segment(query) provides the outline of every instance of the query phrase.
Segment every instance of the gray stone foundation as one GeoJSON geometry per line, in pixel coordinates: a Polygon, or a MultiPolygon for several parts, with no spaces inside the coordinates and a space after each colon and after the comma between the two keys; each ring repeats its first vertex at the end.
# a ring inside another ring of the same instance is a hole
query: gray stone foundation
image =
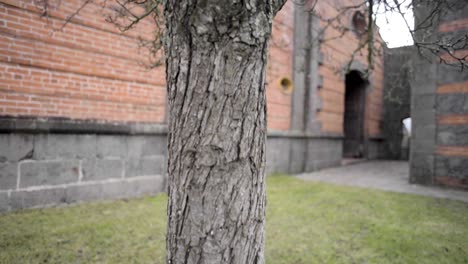
{"type": "MultiPolygon", "coordinates": [[[[156,194],[165,190],[166,181],[167,145],[166,139],[167,133],[165,126],[149,125],[113,125],[88,122],[77,125],[77,121],[69,120],[7,119],[7,121],[0,119],[0,212],[22,209],[52,206],[79,202],[133,197],[156,194]]],[[[288,131],[269,131],[267,142],[267,173],[297,173],[313,171],[340,165],[342,157],[342,137],[335,135],[319,135],[288,131]]],[[[369,149],[372,156],[379,156],[379,141],[370,140],[369,149]]]]}
{"type": "Polygon", "coordinates": [[[388,159],[387,155],[386,142],[383,138],[369,138],[367,142],[367,151],[366,158],[369,159],[388,159]]]}
{"type": "Polygon", "coordinates": [[[71,133],[65,130],[71,124],[66,122],[55,122],[19,119],[15,122],[1,122],[0,132],[0,212],[12,210],[96,200],[136,197],[148,194],[155,194],[165,190],[166,158],[166,134],[163,128],[151,128],[149,132],[142,129],[131,131],[113,131],[99,125],[93,125],[86,130],[77,129],[78,133],[71,133]],[[88,134],[79,134],[87,131],[91,132],[88,134]]]}
{"type": "Polygon", "coordinates": [[[330,167],[341,165],[342,153],[342,138],[338,136],[325,136],[309,135],[301,133],[289,132],[276,132],[269,132],[267,143],[267,173],[295,173],[308,172],[330,167]]]}

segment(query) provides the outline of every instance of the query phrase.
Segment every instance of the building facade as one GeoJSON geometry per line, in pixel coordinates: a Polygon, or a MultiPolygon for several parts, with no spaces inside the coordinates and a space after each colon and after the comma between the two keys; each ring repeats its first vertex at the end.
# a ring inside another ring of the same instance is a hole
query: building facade
{"type": "MultiPolygon", "coordinates": [[[[143,21],[133,30],[123,33],[107,22],[105,14],[113,10],[97,1],[87,5],[62,28],[70,14],[79,9],[83,1],[57,1],[58,5],[49,7],[47,14],[31,0],[12,1],[1,0],[0,8],[0,211],[10,210],[84,201],[130,197],[165,191],[167,145],[165,71],[163,66],[149,70],[142,65],[150,55],[139,46],[138,40],[153,35],[154,28],[149,21],[143,21]]],[[[343,18],[352,30],[337,38],[342,33],[326,25],[321,18],[336,16],[338,6],[354,2],[338,0],[320,3],[312,9],[309,5],[297,5],[289,0],[275,19],[268,60],[267,87],[268,125],[267,172],[297,173],[340,165],[343,158],[378,158],[382,154],[383,56],[376,53],[374,70],[367,76],[367,54],[365,49],[355,53],[362,37],[355,19],[358,10],[353,10],[343,18]]]]}

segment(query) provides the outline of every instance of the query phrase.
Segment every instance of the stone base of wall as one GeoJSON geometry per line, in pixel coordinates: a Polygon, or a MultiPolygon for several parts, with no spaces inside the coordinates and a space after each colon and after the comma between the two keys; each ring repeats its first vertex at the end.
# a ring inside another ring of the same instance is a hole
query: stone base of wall
{"type": "Polygon", "coordinates": [[[85,201],[134,197],[149,194],[154,194],[165,190],[166,158],[166,136],[162,134],[144,135],[69,134],[49,134],[8,133],[0,135],[0,212],[5,211],[85,201]]]}
{"type": "Polygon", "coordinates": [[[412,151],[410,154],[410,177],[409,179],[410,183],[427,185],[432,184],[432,179],[434,172],[434,156],[430,154],[412,151]]]}
{"type": "Polygon", "coordinates": [[[40,208],[87,201],[107,200],[138,197],[146,195],[154,195],[164,190],[164,178],[161,176],[142,176],[128,179],[111,179],[104,181],[74,183],[65,185],[18,189],[19,190],[0,191],[0,212],[4,212],[12,210],[35,208],[40,208]]]}
{"type": "Polygon", "coordinates": [[[410,182],[413,183],[427,185],[435,185],[464,190],[468,190],[468,157],[447,156],[435,155],[413,152],[411,157],[410,166],[410,182]]]}
{"type": "Polygon", "coordinates": [[[387,158],[386,145],[384,140],[380,138],[372,138],[368,140],[367,145],[367,159],[382,159],[387,158]]]}
{"type": "Polygon", "coordinates": [[[342,154],[342,138],[338,136],[323,136],[309,135],[300,133],[288,132],[274,132],[269,134],[267,142],[267,173],[289,173],[293,174],[318,170],[329,167],[338,166],[341,164],[342,154]]]}
{"type": "MultiPolygon", "coordinates": [[[[167,143],[166,127],[144,126],[110,126],[69,124],[18,120],[22,122],[0,123],[0,177],[0,212],[22,209],[52,206],[79,202],[134,197],[145,195],[152,195],[165,190],[166,183],[167,143]]],[[[302,173],[340,165],[342,158],[342,137],[309,135],[303,133],[270,131],[267,140],[267,173],[302,173]]],[[[372,153],[378,152],[379,147],[372,147],[372,153]]]]}

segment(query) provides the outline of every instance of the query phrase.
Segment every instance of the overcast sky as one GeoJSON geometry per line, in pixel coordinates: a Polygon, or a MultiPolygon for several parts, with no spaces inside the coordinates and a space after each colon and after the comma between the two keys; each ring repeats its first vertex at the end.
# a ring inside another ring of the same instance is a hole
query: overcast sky
{"type": "Polygon", "coordinates": [[[403,3],[402,10],[405,14],[405,20],[404,20],[399,13],[393,12],[387,12],[384,14],[378,14],[376,22],[380,29],[380,33],[385,42],[387,42],[388,47],[391,48],[403,46],[412,45],[413,43],[412,39],[405,22],[406,21],[412,29],[414,26],[414,20],[412,10],[407,8],[403,3]]]}

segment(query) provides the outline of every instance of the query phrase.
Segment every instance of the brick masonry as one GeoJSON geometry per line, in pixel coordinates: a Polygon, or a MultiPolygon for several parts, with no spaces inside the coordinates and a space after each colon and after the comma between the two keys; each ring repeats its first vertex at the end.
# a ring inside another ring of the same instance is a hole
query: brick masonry
{"type": "MultiPolygon", "coordinates": [[[[306,1],[305,5],[296,8],[295,12],[294,57],[294,82],[295,88],[292,96],[291,131],[302,132],[321,138],[326,138],[331,135],[335,137],[334,141],[340,142],[344,136],[343,125],[344,121],[345,75],[347,69],[352,70],[364,71],[368,68],[366,49],[361,50],[355,58],[351,60],[353,52],[359,47],[359,37],[353,32],[347,32],[342,37],[336,38],[342,34],[331,27],[323,31],[326,26],[319,16],[325,19],[334,17],[340,7],[359,3],[355,1],[342,1],[335,1],[334,6],[320,1],[314,6],[314,12],[307,11],[312,1],[306,1]]],[[[364,118],[365,156],[369,158],[382,157],[383,145],[382,135],[383,101],[383,57],[378,54],[375,58],[375,68],[368,79],[370,84],[367,88],[364,118]]],[[[351,23],[351,17],[354,13],[354,8],[352,12],[348,12],[340,19],[346,23],[351,23]]],[[[341,152],[341,146],[334,148],[335,153],[341,152]]],[[[330,162],[337,164],[334,157],[330,162]]],[[[308,156],[307,148],[303,155],[308,156]]],[[[314,156],[312,151],[309,156],[314,156]]]]}
{"type": "MultiPolygon", "coordinates": [[[[144,21],[134,29],[122,34],[112,25],[104,21],[111,8],[102,8],[100,0],[88,5],[61,30],[53,30],[61,27],[66,17],[80,6],[80,1],[68,1],[57,6],[50,6],[49,19],[40,16],[41,11],[32,0],[16,1],[0,1],[0,115],[55,117],[67,117],[75,119],[91,119],[122,122],[151,122],[162,123],[165,119],[165,81],[163,65],[148,72],[141,64],[147,62],[148,52],[138,47],[138,38],[147,38],[154,28],[149,21],[144,21]]],[[[344,67],[349,63],[352,53],[359,43],[355,33],[349,32],[343,38],[325,42],[321,44],[315,61],[320,61],[315,70],[318,74],[314,85],[324,88],[316,92],[314,87],[310,87],[316,105],[309,115],[320,123],[320,130],[325,133],[343,133],[344,67]]],[[[283,78],[293,79],[294,9],[300,9],[289,0],[275,19],[268,58],[267,93],[269,129],[288,130],[291,125],[291,93],[283,91],[279,82],[283,78]]],[[[372,86],[367,97],[366,129],[370,137],[379,136],[382,112],[383,64],[378,56],[371,82],[372,86]]],[[[334,7],[321,2],[316,9],[325,16],[332,16],[336,11],[334,7]]],[[[366,65],[365,51],[354,59],[366,65]]],[[[341,0],[336,6],[352,4],[351,0],[341,0]]],[[[324,37],[332,37],[336,32],[327,29],[324,37]]]]}
{"type": "MultiPolygon", "coordinates": [[[[49,18],[41,17],[41,11],[33,0],[7,1],[0,1],[0,115],[17,116],[62,117],[85,120],[90,119],[118,122],[142,122],[163,123],[165,119],[165,71],[163,66],[148,71],[141,65],[148,62],[148,51],[139,47],[139,38],[147,39],[152,33],[154,27],[149,20],[142,21],[137,27],[123,34],[105,20],[105,15],[111,12],[110,4],[106,8],[102,9],[103,0],[93,1],[84,8],[62,30],[55,30],[61,28],[67,16],[79,8],[82,1],[63,1],[56,7],[52,1],[49,10],[49,18]]],[[[279,82],[282,78],[292,79],[292,45],[294,22],[294,3],[288,2],[277,16],[275,20],[268,61],[267,87],[268,123],[270,128],[278,130],[288,130],[290,125],[291,94],[282,92],[279,82]]]]}
{"type": "MultiPolygon", "coordinates": [[[[321,61],[318,70],[320,82],[320,89],[316,92],[320,102],[316,110],[317,119],[321,124],[321,130],[326,133],[343,134],[345,86],[345,71],[350,64],[349,69],[362,71],[368,68],[368,62],[367,58],[368,50],[364,48],[358,51],[359,41],[360,37],[353,30],[347,31],[344,35],[332,27],[328,26],[321,37],[322,39],[320,46],[321,61]],[[356,53],[352,62],[351,59],[354,53],[356,53]]],[[[374,58],[374,68],[369,78],[370,85],[367,89],[365,108],[365,135],[369,138],[382,137],[383,102],[384,72],[383,57],[383,48],[380,44],[376,44],[374,48],[378,51],[374,58]]],[[[333,5],[319,2],[315,8],[316,12],[324,18],[333,18],[338,12],[340,7],[360,4],[362,2],[355,0],[339,0],[333,2],[333,5]]],[[[350,28],[353,29],[351,24],[352,18],[356,9],[352,8],[341,17],[340,21],[350,28]]],[[[320,28],[327,27],[326,22],[320,20],[320,28]]],[[[378,31],[375,38],[380,38],[378,31]]]]}
{"type": "MultiPolygon", "coordinates": [[[[433,184],[463,189],[468,189],[468,134],[468,72],[449,65],[434,63],[430,64],[415,56],[413,60],[412,99],[411,115],[413,122],[413,129],[411,151],[411,163],[410,173],[411,181],[416,183],[433,184]]],[[[434,27],[420,33],[420,38],[426,37],[429,42],[431,37],[445,38],[459,35],[464,33],[468,27],[468,6],[464,4],[441,17],[434,27]]],[[[423,6],[415,10],[416,22],[426,15],[427,9],[423,6]]],[[[457,54],[468,54],[468,50],[459,50],[457,54]]],[[[449,63],[453,62],[446,56],[442,56],[449,63]]]]}
{"type": "Polygon", "coordinates": [[[278,173],[297,173],[313,171],[340,165],[342,157],[342,141],[341,137],[326,136],[317,136],[309,134],[290,132],[270,132],[268,137],[267,146],[267,174],[278,173]]]}

